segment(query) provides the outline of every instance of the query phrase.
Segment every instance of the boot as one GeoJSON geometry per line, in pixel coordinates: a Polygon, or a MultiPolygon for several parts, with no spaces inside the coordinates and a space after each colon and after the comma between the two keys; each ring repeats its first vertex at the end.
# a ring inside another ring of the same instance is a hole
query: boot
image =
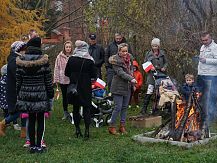
{"type": "Polygon", "coordinates": [[[144,98],[144,104],[142,110],[140,112],[141,115],[144,116],[148,115],[147,110],[149,104],[152,94],[146,94],[144,98]]]}
{"type": "Polygon", "coordinates": [[[85,128],[84,139],[89,139],[89,127],[87,128],[85,128]]]}
{"type": "Polygon", "coordinates": [[[120,125],[119,129],[120,133],[124,134],[128,134],[127,133],[125,126],[125,123],[120,123],[120,125]]]}
{"type": "Polygon", "coordinates": [[[114,125],[110,125],[108,129],[109,133],[113,135],[118,135],[120,134],[116,131],[116,127],[114,125]]]}
{"type": "Polygon", "coordinates": [[[5,120],[2,120],[0,123],[0,136],[5,136],[6,123],[5,120]]]}
{"type": "Polygon", "coordinates": [[[26,127],[21,127],[20,139],[21,138],[26,138],[26,127]]]}
{"type": "Polygon", "coordinates": [[[76,127],[76,133],[75,131],[76,138],[83,137],[83,135],[82,135],[80,127],[76,127]]]}

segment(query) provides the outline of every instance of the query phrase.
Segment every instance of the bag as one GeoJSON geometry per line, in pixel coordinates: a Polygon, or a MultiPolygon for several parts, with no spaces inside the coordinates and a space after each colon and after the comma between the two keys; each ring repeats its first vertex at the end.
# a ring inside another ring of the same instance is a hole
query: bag
{"type": "Polygon", "coordinates": [[[70,84],[69,84],[67,88],[67,96],[77,96],[78,94],[77,88],[77,84],[72,84],[74,83],[70,84]]]}

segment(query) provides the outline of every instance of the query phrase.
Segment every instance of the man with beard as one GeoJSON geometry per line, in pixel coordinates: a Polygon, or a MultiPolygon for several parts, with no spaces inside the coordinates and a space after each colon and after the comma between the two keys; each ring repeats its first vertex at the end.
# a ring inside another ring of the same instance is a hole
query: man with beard
{"type": "MultiPolygon", "coordinates": [[[[113,71],[112,66],[109,62],[109,57],[113,56],[111,55],[116,55],[118,51],[118,45],[122,43],[126,43],[126,39],[124,38],[122,34],[118,33],[117,34],[116,32],[115,37],[113,42],[109,44],[108,48],[106,49],[105,58],[105,63],[107,79],[108,90],[110,93],[110,89],[112,80],[114,73],[114,69],[113,71]]],[[[131,55],[132,53],[130,46],[128,46],[128,51],[131,55]]]]}

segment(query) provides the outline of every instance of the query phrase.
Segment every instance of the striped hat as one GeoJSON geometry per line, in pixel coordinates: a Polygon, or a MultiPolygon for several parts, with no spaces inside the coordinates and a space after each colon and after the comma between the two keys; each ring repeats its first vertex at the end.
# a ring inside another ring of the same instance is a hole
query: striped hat
{"type": "Polygon", "coordinates": [[[23,50],[26,46],[26,43],[22,41],[15,41],[11,46],[12,50],[16,51],[14,52],[19,52],[23,50]]]}

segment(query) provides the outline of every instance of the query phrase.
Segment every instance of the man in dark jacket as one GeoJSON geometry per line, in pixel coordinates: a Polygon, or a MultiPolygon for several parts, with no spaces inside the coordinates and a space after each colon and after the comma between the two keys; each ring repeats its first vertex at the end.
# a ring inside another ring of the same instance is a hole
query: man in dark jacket
{"type": "Polygon", "coordinates": [[[90,54],[93,58],[95,62],[95,65],[97,69],[97,77],[102,79],[101,68],[104,62],[104,58],[105,52],[102,46],[101,46],[97,44],[96,43],[96,35],[94,34],[90,34],[89,37],[89,52],[90,54]]]}
{"type": "MultiPolygon", "coordinates": [[[[107,83],[109,91],[110,91],[111,84],[114,73],[114,69],[113,71],[112,66],[109,62],[109,57],[113,55],[116,55],[118,52],[118,45],[122,43],[126,43],[126,39],[122,36],[122,34],[117,33],[116,32],[115,37],[113,42],[109,44],[108,48],[106,49],[105,58],[105,65],[107,73],[107,83]]],[[[131,55],[132,53],[130,46],[128,46],[128,51],[131,55]]]]}

